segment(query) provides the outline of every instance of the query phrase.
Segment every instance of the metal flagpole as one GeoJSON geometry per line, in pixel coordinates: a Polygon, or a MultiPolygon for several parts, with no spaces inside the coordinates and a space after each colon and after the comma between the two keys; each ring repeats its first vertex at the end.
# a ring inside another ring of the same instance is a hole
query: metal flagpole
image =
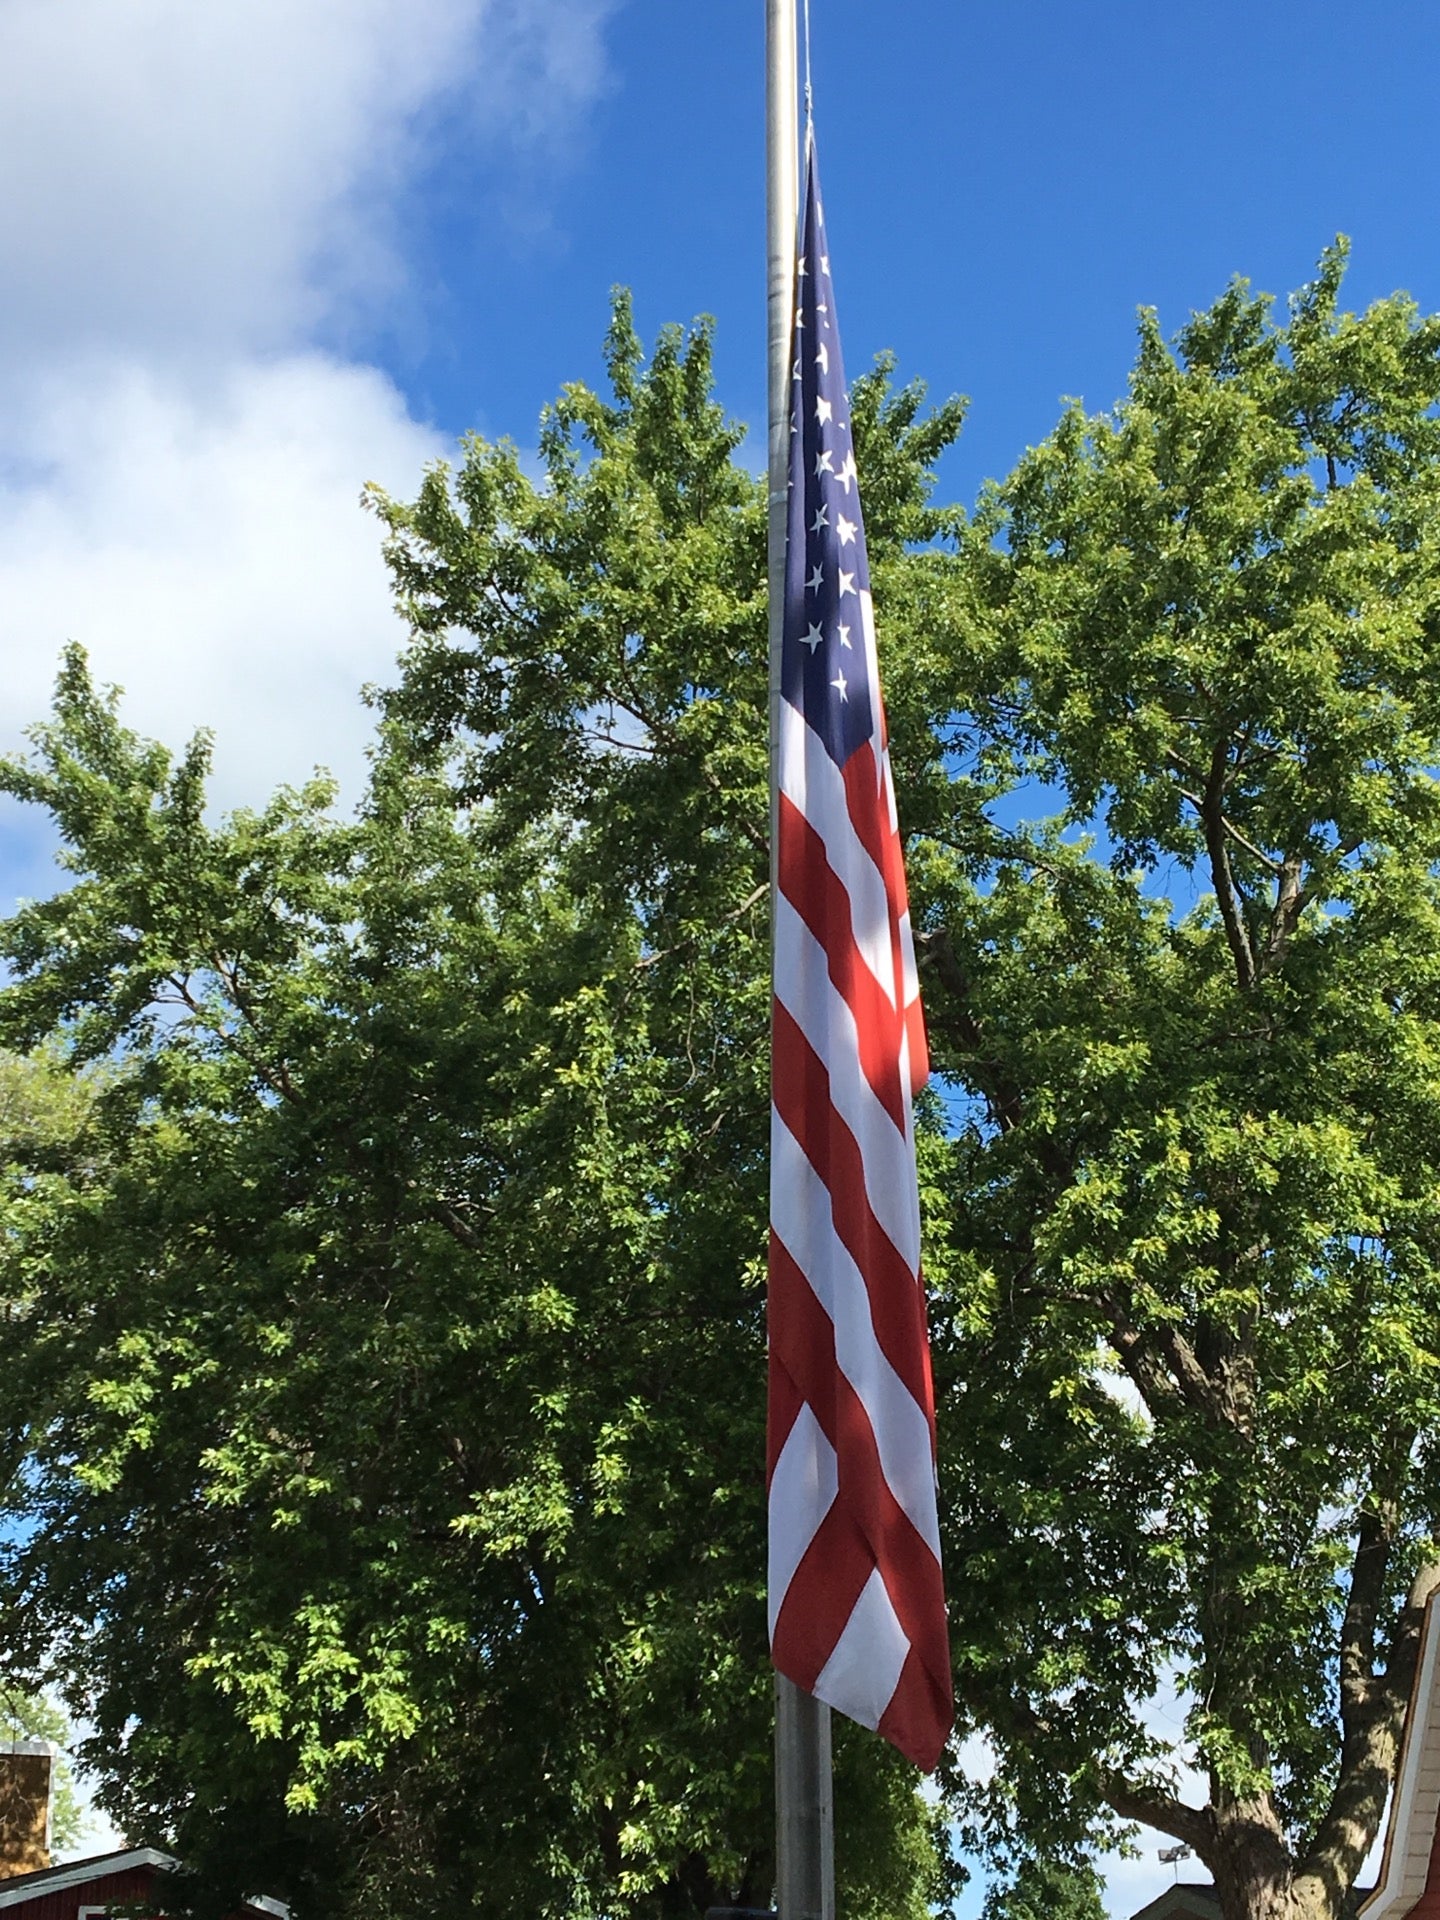
{"type": "MultiPolygon", "coordinates": [[[[778,704],[780,700],[797,226],[798,222],[798,134],[795,0],[767,0],[767,180],[769,412],[769,509],[768,518],[772,904],[775,878],[778,704]]],[[[776,1674],[776,1797],[777,1895],[780,1920],[835,1920],[830,1708],[776,1674]]]]}
{"type": "Polygon", "coordinates": [[[776,1772],[777,1904],[780,1920],[835,1920],[831,1709],[780,1674],[776,1675],[776,1772]]]}

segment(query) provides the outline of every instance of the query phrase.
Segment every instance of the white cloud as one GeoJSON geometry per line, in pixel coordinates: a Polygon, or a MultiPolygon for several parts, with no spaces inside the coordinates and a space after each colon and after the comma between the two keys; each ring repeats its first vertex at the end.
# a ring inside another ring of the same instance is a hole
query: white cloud
{"type": "MultiPolygon", "coordinates": [[[[358,509],[366,479],[408,495],[442,444],[381,371],[323,348],[407,307],[403,230],[417,182],[448,139],[490,152],[498,179],[541,179],[539,152],[572,151],[585,106],[605,84],[603,30],[612,0],[0,0],[0,277],[0,685],[0,747],[45,710],[60,645],[82,641],[101,677],[127,687],[126,719],[178,747],[198,724],[216,727],[219,801],[253,801],[324,762],[356,793],[368,723],[357,696],[365,679],[387,676],[402,635],[389,606],[376,522],[358,509]]],[[[28,851],[6,816],[0,862],[11,878],[28,851]]]]}
{"type": "Polygon", "coordinates": [[[604,80],[600,35],[607,7],[588,0],[245,0],[0,0],[0,248],[8,294],[0,315],[0,347],[29,351],[96,342],[194,359],[211,351],[284,345],[350,304],[394,292],[400,272],[393,223],[408,180],[427,152],[431,130],[480,114],[489,132],[531,143],[546,126],[568,123],[604,80]]]}
{"type": "Polygon", "coordinates": [[[19,727],[45,712],[60,648],[71,639],[88,648],[97,677],[126,687],[126,722],[177,747],[202,723],[217,729],[215,797],[223,804],[260,799],[278,780],[301,781],[318,762],[341,776],[351,799],[358,789],[369,722],[357,695],[366,679],[388,678],[403,633],[390,609],[377,523],[358,506],[361,484],[370,478],[399,491],[413,488],[426,461],[442,450],[438,437],[410,420],[395,389],[375,369],[345,365],[311,354],[260,364],[240,361],[197,397],[137,366],[71,372],[34,395],[16,442],[24,480],[0,489],[0,653],[8,689],[2,743],[14,746],[19,727]]]}

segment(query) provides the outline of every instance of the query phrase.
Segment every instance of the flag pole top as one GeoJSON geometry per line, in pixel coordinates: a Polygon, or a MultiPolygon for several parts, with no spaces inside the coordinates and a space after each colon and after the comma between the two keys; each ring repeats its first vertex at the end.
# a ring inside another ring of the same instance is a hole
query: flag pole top
{"type": "Polygon", "coordinates": [[[804,103],[807,137],[813,133],[813,94],[811,72],[811,41],[810,0],[803,0],[804,91],[804,103]]]}

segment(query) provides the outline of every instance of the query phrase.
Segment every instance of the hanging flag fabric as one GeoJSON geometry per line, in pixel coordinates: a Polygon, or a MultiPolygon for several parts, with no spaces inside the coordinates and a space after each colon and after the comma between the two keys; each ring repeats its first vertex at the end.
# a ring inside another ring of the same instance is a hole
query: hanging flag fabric
{"type": "Polygon", "coordinates": [[[801,1688],[882,1735],[928,1772],[938,1762],[954,1713],[936,1514],[933,1396],[919,1258],[919,1217],[911,1099],[928,1070],[878,674],[864,534],[812,136],[808,139],[795,329],[784,629],[777,749],[777,887],[774,950],[769,1445],[769,1614],[774,1665],[801,1688]]]}

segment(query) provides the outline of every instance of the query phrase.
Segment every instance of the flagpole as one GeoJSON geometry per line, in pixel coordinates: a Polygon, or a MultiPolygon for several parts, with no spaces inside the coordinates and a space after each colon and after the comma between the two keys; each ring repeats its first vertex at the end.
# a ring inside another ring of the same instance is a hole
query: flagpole
{"type": "MultiPolygon", "coordinates": [[[[795,290],[794,284],[798,210],[798,93],[795,0],[766,0],[767,54],[767,178],[769,426],[769,692],[771,779],[772,927],[775,875],[778,714],[780,698],[795,290]]],[[[780,1920],[835,1920],[830,1709],[777,1673],[775,1735],[777,1898],[780,1920]]]]}

